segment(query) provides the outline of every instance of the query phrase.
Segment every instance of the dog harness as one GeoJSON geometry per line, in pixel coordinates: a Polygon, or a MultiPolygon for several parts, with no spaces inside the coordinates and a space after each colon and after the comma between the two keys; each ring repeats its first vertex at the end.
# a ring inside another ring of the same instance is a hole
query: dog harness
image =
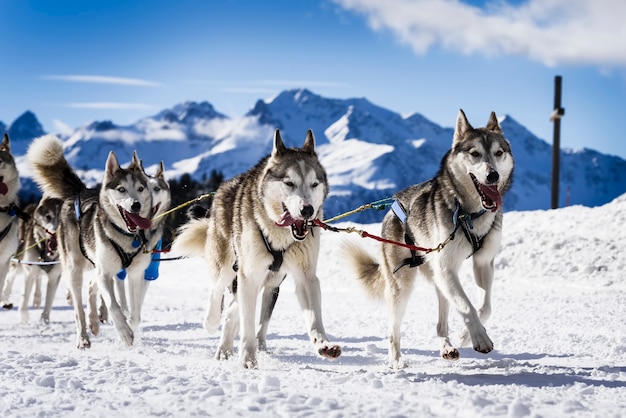
{"type": "MultiPolygon", "coordinates": [[[[27,222],[30,220],[30,215],[19,208],[15,203],[11,203],[11,204],[5,207],[0,207],[0,212],[6,212],[10,216],[17,216],[21,219],[27,222]]],[[[0,232],[0,242],[7,236],[14,222],[10,221],[8,225],[0,232]]]]}
{"type": "MultiPolygon", "coordinates": [[[[138,233],[130,233],[123,230],[118,226],[112,222],[110,222],[116,231],[126,236],[134,238],[132,244],[133,248],[137,248],[137,251],[130,253],[126,253],[112,238],[107,238],[118,255],[122,264],[122,269],[128,268],[134,259],[143,249],[147,241],[144,231],[140,229],[138,233]]],[[[80,228],[80,223],[83,213],[81,205],[80,195],[76,195],[74,205],[75,213],[79,228],[80,228]]],[[[79,247],[83,256],[95,267],[95,263],[88,257],[81,234],[79,234],[79,247]]]]}
{"type": "Polygon", "coordinates": [[[138,249],[134,252],[128,253],[123,250],[120,245],[116,243],[112,238],[108,238],[110,243],[116,251],[122,263],[122,269],[127,269],[138,254],[143,251],[143,249],[148,240],[147,239],[143,230],[141,228],[138,233],[130,233],[125,231],[118,226],[112,222],[110,222],[114,229],[123,235],[129,237],[133,237],[132,247],[138,249]]]}
{"type": "MultiPolygon", "coordinates": [[[[473,213],[468,213],[462,210],[461,205],[455,196],[455,210],[453,214],[453,230],[449,236],[449,240],[453,240],[459,227],[461,228],[466,238],[472,247],[472,252],[468,258],[481,249],[485,236],[479,237],[472,232],[473,228],[473,221],[486,213],[486,209],[473,213]]],[[[391,206],[391,210],[397,218],[401,221],[404,226],[405,232],[404,236],[406,245],[415,246],[414,238],[406,221],[408,215],[401,203],[395,200],[391,206]]],[[[394,274],[401,268],[405,266],[412,267],[416,267],[424,263],[425,260],[423,255],[417,255],[416,250],[411,250],[411,257],[405,258],[397,265],[393,272],[394,274]]]]}
{"type": "Polygon", "coordinates": [[[259,232],[265,245],[267,250],[273,257],[273,261],[268,268],[270,271],[275,272],[279,271],[281,267],[283,262],[283,258],[284,250],[276,250],[272,248],[267,238],[260,228],[259,232]]]}
{"type": "MultiPolygon", "coordinates": [[[[259,227],[259,233],[266,248],[268,252],[272,255],[273,259],[272,263],[268,266],[268,270],[274,272],[278,272],[282,266],[283,260],[284,250],[276,250],[272,248],[267,238],[261,229],[259,227]]],[[[232,267],[232,268],[236,273],[238,270],[238,261],[236,260],[232,267]]]]}

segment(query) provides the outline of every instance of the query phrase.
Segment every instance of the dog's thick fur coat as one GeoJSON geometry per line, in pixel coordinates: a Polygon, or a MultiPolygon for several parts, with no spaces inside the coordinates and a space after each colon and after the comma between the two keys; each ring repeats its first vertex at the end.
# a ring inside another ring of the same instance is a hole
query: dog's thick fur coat
{"type": "Polygon", "coordinates": [[[70,289],[76,316],[77,334],[77,347],[88,348],[91,344],[87,331],[82,299],[83,273],[87,268],[95,267],[97,279],[89,289],[89,326],[92,333],[97,336],[99,329],[99,318],[95,309],[98,290],[101,292],[120,339],[127,345],[132,345],[140,322],[141,308],[149,283],[144,280],[144,271],[150,262],[152,253],[145,246],[150,242],[152,201],[148,182],[135,153],[128,169],[121,168],[114,153],[110,152],[105,165],[105,172],[102,185],[99,190],[87,189],[65,158],[61,141],[53,135],[47,135],[34,140],[29,147],[27,158],[33,169],[33,177],[45,195],[63,200],[58,231],[59,250],[63,274],[70,289]],[[114,283],[116,274],[123,268],[127,271],[130,296],[130,315],[127,320],[115,296],[114,283]]]}
{"type": "MultiPolygon", "coordinates": [[[[0,144],[0,295],[4,289],[6,277],[10,267],[10,262],[11,258],[15,253],[18,247],[18,224],[16,214],[18,199],[17,195],[19,188],[19,174],[13,157],[10,150],[10,142],[8,134],[5,133],[0,144]]],[[[1,301],[4,306],[8,301],[1,301]]]]}
{"type": "Polygon", "coordinates": [[[462,110],[458,116],[451,150],[442,159],[440,170],[433,179],[407,188],[394,196],[398,208],[388,213],[382,222],[382,237],[393,241],[410,243],[429,248],[447,242],[441,251],[426,253],[388,244],[382,244],[379,262],[359,246],[349,242],[345,244],[344,253],[361,281],[373,296],[385,298],[390,312],[389,349],[390,366],[394,368],[403,367],[400,350],[400,327],[418,270],[434,284],[439,302],[439,314],[437,333],[441,343],[441,355],[447,359],[457,359],[460,353],[450,342],[448,334],[448,314],[450,303],[463,318],[466,326],[461,338],[462,345],[471,342],[476,352],[487,353],[493,349],[493,344],[483,325],[491,313],[491,293],[494,271],[494,258],[499,247],[502,230],[502,196],[510,187],[514,165],[510,144],[505,138],[493,111],[485,128],[473,129],[462,110]],[[472,255],[474,276],[478,289],[478,310],[473,306],[460,283],[458,272],[464,260],[472,255]]]}
{"type": "Polygon", "coordinates": [[[41,302],[41,276],[44,272],[47,276],[46,296],[40,320],[42,326],[48,325],[50,320],[50,314],[60,280],[62,269],[60,264],[56,232],[58,228],[60,209],[62,201],[44,196],[37,205],[32,204],[23,209],[30,219],[19,219],[19,240],[20,244],[16,254],[16,260],[12,262],[4,292],[7,301],[16,275],[22,272],[24,276],[23,292],[19,308],[22,323],[27,323],[29,319],[29,299],[33,293],[33,307],[38,308],[41,302]]]}
{"type": "Polygon", "coordinates": [[[232,356],[234,338],[241,325],[239,359],[245,368],[257,368],[257,343],[260,350],[265,348],[267,327],[278,292],[278,286],[288,273],[295,280],[297,297],[301,307],[310,339],[319,355],[332,359],[340,356],[341,348],[329,342],[322,323],[320,284],[316,272],[320,235],[309,231],[311,220],[322,216],[322,205],[328,193],[327,175],[316,155],[313,133],[309,130],[302,148],[286,148],[277,129],[275,133],[272,153],[250,170],[222,184],[214,196],[209,217],[190,221],[183,226],[172,247],[174,253],[189,256],[203,256],[208,263],[208,271],[212,284],[204,325],[209,332],[216,331],[220,323],[222,299],[226,288],[231,288],[235,296],[226,312],[220,344],[216,356],[219,360],[232,356]],[[255,337],[255,320],[257,297],[263,288],[260,327],[255,337]]]}

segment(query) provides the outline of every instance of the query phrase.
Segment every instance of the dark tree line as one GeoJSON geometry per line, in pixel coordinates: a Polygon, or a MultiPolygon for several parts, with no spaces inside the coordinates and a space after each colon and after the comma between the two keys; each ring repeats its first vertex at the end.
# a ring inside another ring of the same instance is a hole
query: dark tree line
{"type": "MultiPolygon", "coordinates": [[[[198,197],[208,193],[216,191],[219,186],[223,181],[224,177],[222,173],[215,170],[212,170],[209,176],[204,175],[200,181],[194,180],[189,173],[183,174],[177,179],[173,179],[169,180],[172,198],[171,208],[174,208],[182,204],[189,202],[198,197]]],[[[187,221],[187,212],[191,209],[189,204],[167,215],[166,222],[165,220],[163,239],[163,248],[168,248],[172,240],[173,234],[177,228],[187,221]]],[[[209,197],[195,204],[203,207],[209,209],[213,200],[209,197]]]]}

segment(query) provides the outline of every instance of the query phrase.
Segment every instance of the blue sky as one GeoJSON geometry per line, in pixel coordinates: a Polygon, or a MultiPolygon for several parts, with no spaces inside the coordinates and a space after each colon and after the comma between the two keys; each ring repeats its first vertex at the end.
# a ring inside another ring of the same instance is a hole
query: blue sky
{"type": "Polygon", "coordinates": [[[233,118],[245,114],[258,99],[267,99],[284,90],[303,87],[329,98],[364,97],[379,105],[402,114],[416,112],[443,126],[453,126],[459,108],[463,108],[474,126],[485,125],[490,111],[510,115],[540,137],[551,142],[554,75],[563,76],[563,105],[567,111],[562,123],[562,147],[577,149],[587,147],[626,158],[626,140],[622,135],[621,123],[626,107],[626,2],[603,0],[462,1],[458,0],[282,0],[275,1],[231,0],[123,1],[117,0],[1,0],[0,49],[0,120],[8,125],[27,109],[35,112],[47,131],[55,132],[68,126],[77,127],[95,120],[110,120],[123,126],[187,100],[208,101],[219,111],[233,118]]]}

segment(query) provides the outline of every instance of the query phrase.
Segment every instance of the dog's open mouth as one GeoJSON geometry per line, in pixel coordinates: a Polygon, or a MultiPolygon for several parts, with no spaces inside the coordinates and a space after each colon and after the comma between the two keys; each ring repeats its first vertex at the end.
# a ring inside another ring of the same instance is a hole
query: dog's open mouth
{"type": "Polygon", "coordinates": [[[482,205],[485,209],[493,212],[497,211],[502,204],[502,197],[498,190],[497,185],[485,185],[479,182],[475,176],[470,173],[470,175],[475,187],[481,198],[482,205]]]}
{"type": "Polygon", "coordinates": [[[6,183],[4,183],[4,177],[2,176],[0,176],[0,194],[2,195],[6,195],[8,192],[8,187],[6,183]]]}
{"type": "Polygon", "coordinates": [[[274,223],[278,226],[285,227],[291,227],[292,236],[295,240],[300,241],[304,240],[308,234],[309,230],[308,226],[309,224],[308,220],[304,219],[294,219],[286,207],[282,206],[284,211],[279,220],[274,223]]]}
{"type": "Polygon", "coordinates": [[[45,244],[46,250],[47,255],[50,256],[54,255],[58,248],[57,239],[56,240],[56,235],[52,235],[46,240],[45,244]]]}
{"type": "Polygon", "coordinates": [[[144,218],[135,213],[128,212],[121,207],[117,206],[119,211],[126,224],[127,228],[129,232],[133,233],[137,231],[137,229],[142,229],[146,230],[150,229],[151,225],[150,219],[144,218]]]}
{"type": "Polygon", "coordinates": [[[161,204],[161,202],[158,202],[152,209],[151,218],[153,218],[158,212],[160,208],[161,204]]]}

